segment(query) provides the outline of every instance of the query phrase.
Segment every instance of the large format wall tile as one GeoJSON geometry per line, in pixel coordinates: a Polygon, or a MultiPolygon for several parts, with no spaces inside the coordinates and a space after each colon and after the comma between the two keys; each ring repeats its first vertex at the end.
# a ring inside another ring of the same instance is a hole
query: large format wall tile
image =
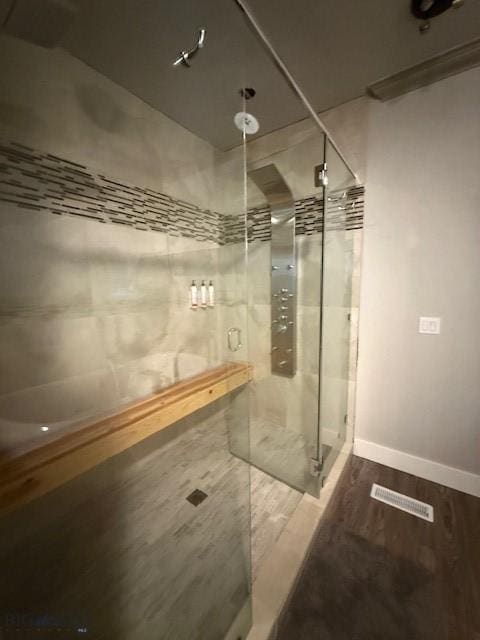
{"type": "Polygon", "coordinates": [[[69,224],[55,216],[36,216],[29,212],[18,210],[14,205],[3,205],[0,216],[0,315],[3,320],[6,316],[13,317],[59,313],[71,315],[83,315],[89,312],[91,307],[91,291],[88,270],[88,257],[85,252],[86,243],[85,226],[82,222],[72,219],[69,224]]]}
{"type": "MultiPolygon", "coordinates": [[[[37,47],[17,38],[1,35],[0,40],[0,58],[4,63],[0,80],[0,136],[61,156],[79,164],[110,172],[121,182],[139,184],[165,192],[203,207],[218,209],[225,199],[221,192],[224,176],[217,173],[218,153],[212,146],[61,48],[49,49],[37,47]]],[[[243,184],[237,162],[231,162],[230,172],[237,180],[230,180],[228,185],[243,184]]]]}
{"type": "Polygon", "coordinates": [[[2,241],[0,293],[0,339],[2,370],[0,381],[0,449],[26,446],[41,436],[40,426],[49,426],[48,438],[80,420],[92,418],[216,365],[226,358],[226,346],[220,344],[218,333],[219,306],[212,309],[192,311],[188,306],[191,278],[218,281],[218,245],[181,236],[172,237],[162,233],[141,233],[132,228],[101,224],[80,218],[39,214],[35,211],[12,210],[8,206],[0,212],[0,237],[2,241]]]}
{"type": "Polygon", "coordinates": [[[78,422],[87,420],[113,410],[118,407],[121,400],[119,393],[118,381],[114,370],[107,368],[35,386],[28,387],[0,396],[0,457],[31,448],[67,430],[78,422]],[[48,427],[48,432],[42,430],[41,427],[48,427]]]}
{"type": "Polygon", "coordinates": [[[2,375],[0,379],[0,394],[9,393],[28,387],[35,386],[87,373],[104,368],[107,364],[103,347],[94,317],[90,316],[72,318],[60,315],[52,317],[33,317],[5,320],[0,326],[0,349],[2,361],[2,375]]]}
{"type": "MultiPolygon", "coordinates": [[[[113,379],[117,401],[131,400],[225,360],[253,360],[257,381],[270,376],[270,210],[266,207],[229,217],[157,191],[113,178],[75,162],[19,144],[9,143],[1,147],[3,183],[0,198],[4,203],[0,217],[0,238],[5,249],[0,258],[2,270],[0,344],[4,344],[3,361],[7,374],[0,383],[0,395],[31,389],[29,398],[40,413],[51,413],[40,388],[69,379],[79,383],[94,372],[104,372],[106,385],[113,379]],[[216,308],[193,311],[189,308],[189,290],[192,280],[215,283],[216,308]],[[227,332],[237,326],[243,333],[243,348],[233,353],[227,347],[227,332]],[[250,251],[245,251],[245,219],[250,251]],[[247,300],[252,314],[248,320],[247,300]]],[[[295,202],[298,274],[298,375],[296,381],[277,383],[285,387],[279,404],[298,398],[297,383],[303,375],[317,375],[323,202],[315,195],[295,202]]],[[[345,229],[345,214],[336,212],[337,201],[350,208],[347,227],[354,230],[360,225],[363,209],[363,188],[356,188],[329,199],[327,223],[332,226],[325,245],[333,265],[324,296],[328,304],[350,306],[352,293],[345,288],[345,279],[356,257],[355,235],[345,229]]],[[[72,397],[71,418],[94,411],[89,402],[72,397]]],[[[267,415],[275,415],[273,403],[265,402],[267,415]]],[[[301,419],[284,419],[298,430],[301,419]]]]}
{"type": "Polygon", "coordinates": [[[322,238],[320,234],[316,234],[309,236],[296,236],[296,248],[297,278],[298,304],[304,306],[320,307],[321,290],[322,248],[322,238]]]}

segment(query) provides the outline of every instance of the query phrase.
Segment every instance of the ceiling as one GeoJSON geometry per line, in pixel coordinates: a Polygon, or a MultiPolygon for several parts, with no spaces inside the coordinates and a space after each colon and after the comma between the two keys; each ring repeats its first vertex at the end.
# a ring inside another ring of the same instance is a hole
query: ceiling
{"type": "MultiPolygon", "coordinates": [[[[233,124],[233,115],[243,107],[238,90],[244,86],[254,87],[257,94],[246,106],[261,122],[260,134],[264,134],[306,117],[306,112],[253,33],[233,0],[80,0],[78,17],[62,44],[73,54],[218,148],[227,149],[240,143],[240,134],[233,124]],[[172,63],[178,52],[193,45],[198,27],[207,28],[206,45],[192,62],[191,68],[173,67],[172,63]]],[[[250,8],[317,111],[323,111],[364,94],[366,86],[455,46],[480,37],[480,0],[465,0],[465,4],[434,19],[430,30],[425,35],[419,35],[418,22],[409,13],[409,0],[357,0],[249,0],[250,8]]]]}
{"type": "Polygon", "coordinates": [[[266,133],[306,117],[306,112],[262,47],[233,0],[101,0],[81,0],[79,13],[73,26],[63,44],[73,54],[218,148],[225,149],[241,144],[241,133],[234,125],[233,118],[244,106],[239,92],[242,87],[250,86],[258,90],[250,108],[261,123],[261,133],[266,133]],[[171,66],[181,50],[192,48],[200,26],[207,29],[205,48],[199,51],[190,68],[171,66]]]}
{"type": "Polygon", "coordinates": [[[302,87],[317,110],[322,111],[363,95],[368,85],[452,48],[480,37],[480,0],[465,0],[463,7],[450,10],[432,20],[430,30],[422,36],[417,28],[421,22],[410,15],[410,0],[281,0],[275,0],[275,13],[271,9],[271,4],[261,0],[249,0],[258,20],[264,27],[272,42],[287,62],[290,70],[302,87]]]}

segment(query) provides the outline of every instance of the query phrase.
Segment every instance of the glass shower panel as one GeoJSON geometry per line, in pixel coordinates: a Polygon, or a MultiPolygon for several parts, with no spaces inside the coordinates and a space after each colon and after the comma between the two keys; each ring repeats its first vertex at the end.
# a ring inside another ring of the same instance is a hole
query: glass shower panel
{"type": "Polygon", "coordinates": [[[232,432],[239,432],[249,459],[248,393],[243,362],[248,361],[246,258],[244,138],[233,117],[245,108],[239,90],[244,86],[245,66],[256,46],[235,3],[218,0],[144,3],[141,12],[134,0],[86,2],[81,6],[62,49],[44,50],[31,43],[0,35],[0,49],[7,52],[2,85],[19,117],[0,122],[1,146],[15,185],[19,175],[30,177],[19,187],[35,191],[35,206],[0,202],[0,251],[9,275],[0,280],[0,311],[4,343],[1,366],[5,373],[0,402],[0,465],[18,455],[17,443],[34,448],[77,431],[136,402],[201,376],[218,376],[201,387],[201,407],[155,433],[9,513],[0,513],[0,615],[18,637],[92,637],[108,640],[198,640],[245,639],[251,622],[250,501],[250,465],[231,453],[232,432]],[[171,65],[180,50],[192,46],[200,24],[207,29],[206,43],[189,67],[171,65]],[[191,307],[192,282],[198,295],[195,309],[191,307]]]}
{"type": "Polygon", "coordinates": [[[323,162],[324,137],[313,122],[307,119],[296,124],[247,142],[248,291],[249,309],[249,350],[255,378],[250,386],[250,460],[252,464],[299,490],[317,493],[316,463],[319,448],[318,429],[319,342],[321,275],[321,236],[323,189],[314,185],[314,167],[323,162]],[[290,199],[294,222],[294,237],[282,240],[282,247],[274,246],[280,236],[272,231],[272,224],[279,223],[275,202],[281,202],[282,212],[290,199]],[[288,278],[282,285],[277,283],[283,269],[288,278]],[[270,185],[266,179],[269,175],[275,178],[270,185]],[[282,195],[277,195],[280,183],[282,195]],[[295,281],[291,286],[292,274],[295,281]]]}
{"type": "Polygon", "coordinates": [[[349,229],[354,211],[354,204],[348,195],[355,184],[354,177],[328,139],[326,145],[326,159],[328,170],[328,184],[325,188],[324,230],[322,239],[323,255],[322,290],[321,367],[319,408],[320,406],[320,437],[323,461],[321,475],[321,480],[327,476],[340,450],[345,442],[348,418],[349,371],[352,298],[352,276],[353,236],[349,229]]]}

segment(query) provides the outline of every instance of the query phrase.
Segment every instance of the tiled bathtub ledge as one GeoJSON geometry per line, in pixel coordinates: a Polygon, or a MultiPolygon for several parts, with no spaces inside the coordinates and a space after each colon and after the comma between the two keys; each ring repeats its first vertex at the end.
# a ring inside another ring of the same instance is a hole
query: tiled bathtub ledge
{"type": "Polygon", "coordinates": [[[253,626],[246,640],[274,640],[276,623],[301,568],[314,534],[328,504],[345,465],[352,450],[352,443],[346,443],[335,462],[318,499],[306,494],[302,498],[292,517],[286,526],[261,568],[257,578],[253,585],[253,626]]]}

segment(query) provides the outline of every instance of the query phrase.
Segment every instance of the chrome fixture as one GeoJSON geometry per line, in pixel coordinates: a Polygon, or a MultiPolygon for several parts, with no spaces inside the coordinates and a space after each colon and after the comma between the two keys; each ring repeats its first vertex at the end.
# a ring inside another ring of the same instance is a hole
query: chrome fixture
{"type": "Polygon", "coordinates": [[[314,167],[314,183],[315,187],[328,187],[328,169],[327,164],[328,163],[324,162],[314,167]]]}
{"type": "Polygon", "coordinates": [[[230,351],[235,352],[241,349],[243,345],[242,342],[241,331],[238,327],[233,327],[228,330],[227,337],[228,343],[228,347],[230,351]],[[235,333],[236,337],[236,340],[234,345],[232,338],[235,333]]]}
{"type": "Polygon", "coordinates": [[[206,29],[200,28],[196,43],[193,48],[188,51],[181,51],[176,59],[173,63],[173,66],[177,66],[181,64],[189,68],[190,66],[189,60],[190,60],[195,56],[199,49],[203,48],[205,44],[206,29]]]}
{"type": "Polygon", "coordinates": [[[251,171],[247,174],[265,196],[271,209],[271,288],[271,369],[274,374],[289,377],[294,377],[296,369],[296,273],[295,252],[295,216],[293,196],[287,184],[274,164],[270,164],[251,171]]]}
{"type": "Polygon", "coordinates": [[[253,98],[256,94],[256,90],[250,87],[246,87],[239,90],[239,93],[245,100],[249,100],[253,98]]]}
{"type": "Polygon", "coordinates": [[[244,134],[252,135],[258,132],[260,126],[257,118],[251,114],[244,111],[242,111],[235,114],[234,119],[234,123],[237,128],[244,134]]]}

